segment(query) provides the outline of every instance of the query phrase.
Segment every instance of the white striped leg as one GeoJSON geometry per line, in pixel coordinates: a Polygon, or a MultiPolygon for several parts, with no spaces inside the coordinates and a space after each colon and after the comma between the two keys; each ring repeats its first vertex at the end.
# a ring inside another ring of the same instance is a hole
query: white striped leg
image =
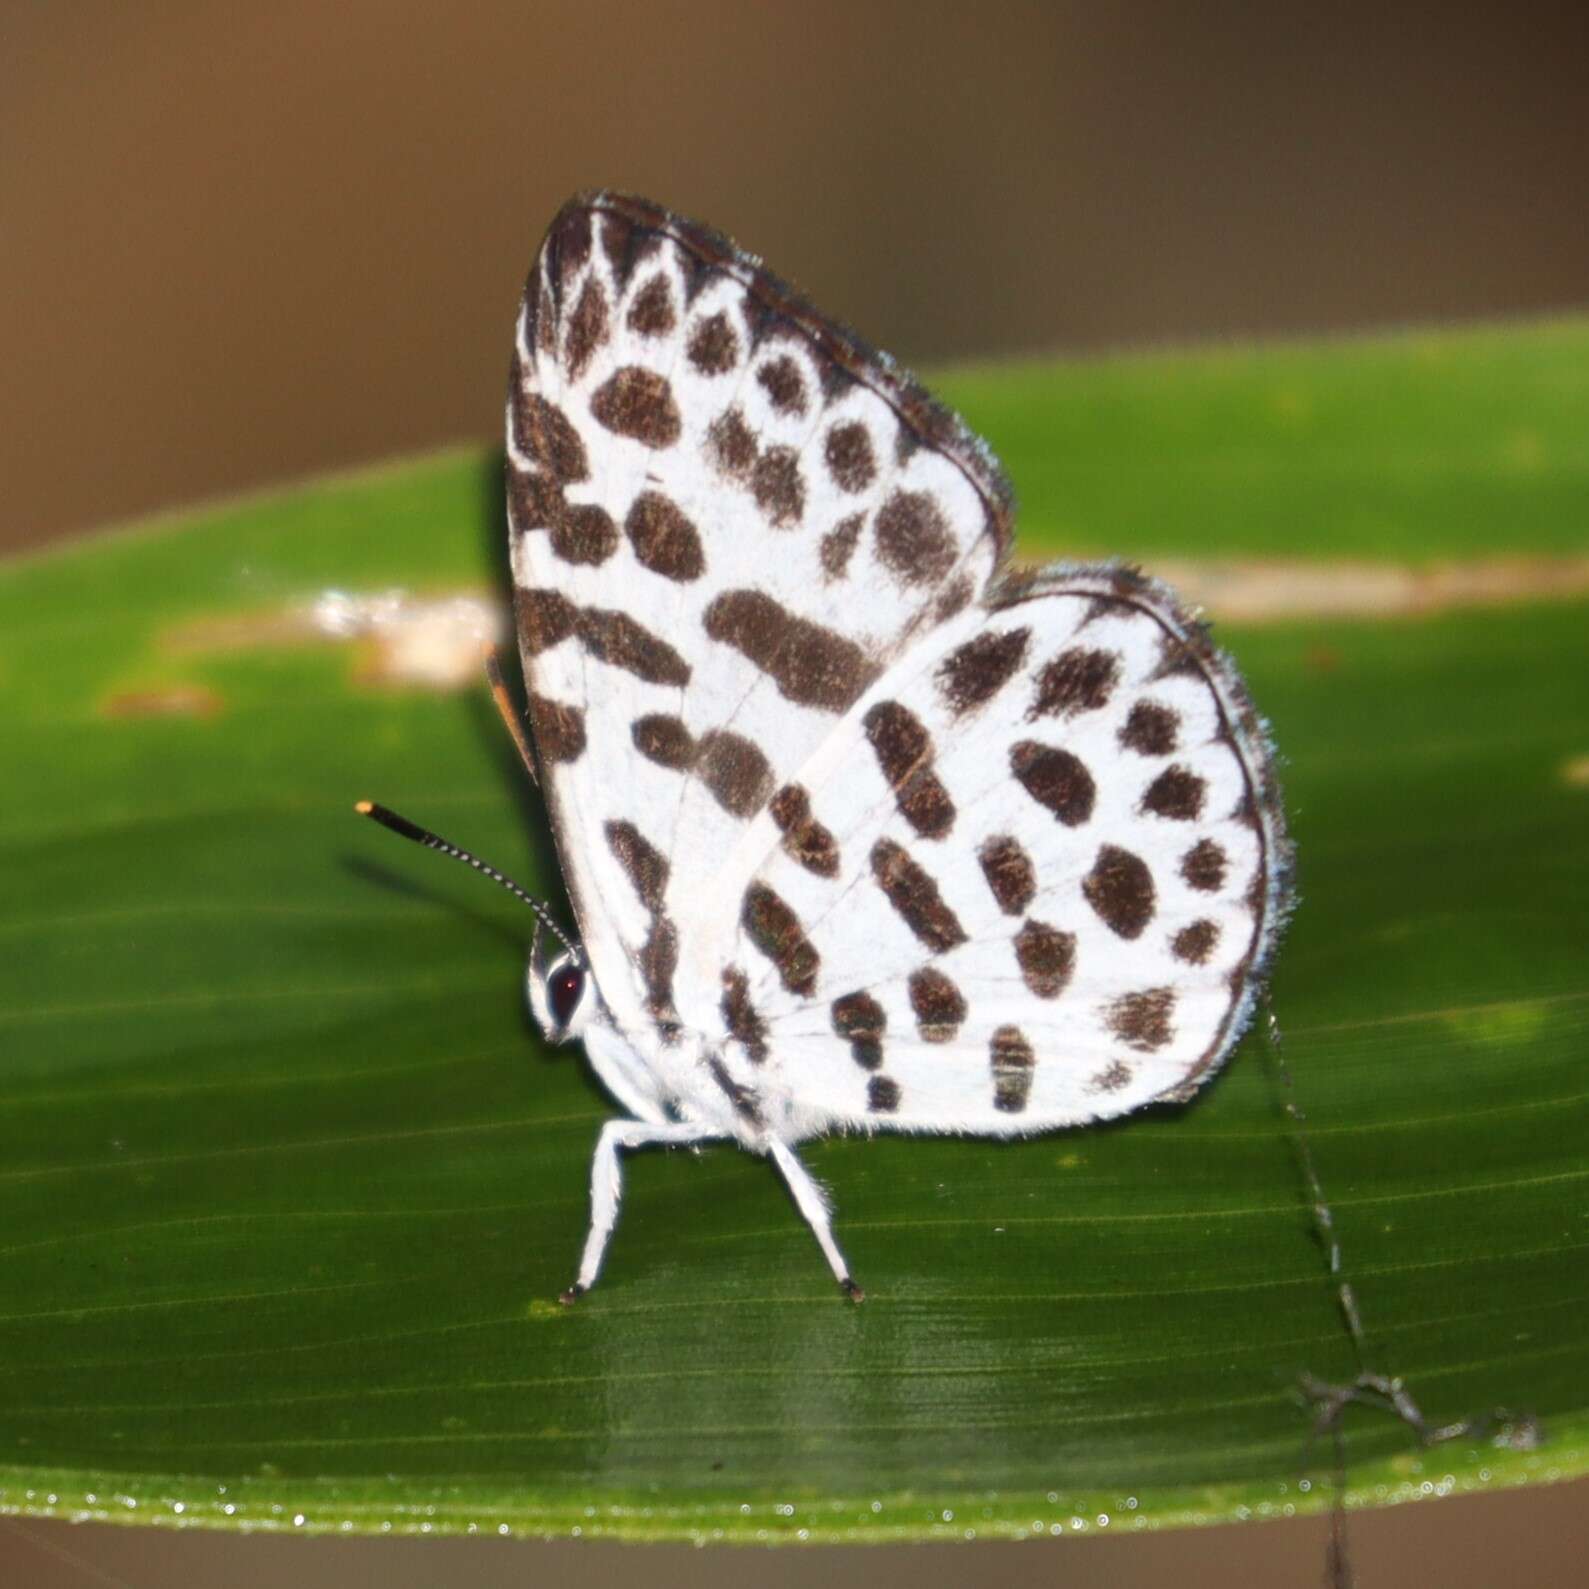
{"type": "Polygon", "coordinates": [[[616,1224],[622,1185],[619,1151],[660,1145],[669,1146],[692,1144],[721,1138],[723,1132],[702,1123],[611,1120],[602,1127],[592,1161],[591,1182],[591,1221],[576,1282],[559,1297],[565,1303],[572,1303],[596,1282],[609,1239],[616,1224]]]}
{"type": "Polygon", "coordinates": [[[864,1292],[851,1278],[848,1265],[833,1236],[830,1210],[823,1191],[790,1147],[775,1137],[767,1137],[766,1143],[768,1151],[779,1169],[798,1208],[810,1227],[842,1290],[856,1303],[864,1299],[864,1292]]]}

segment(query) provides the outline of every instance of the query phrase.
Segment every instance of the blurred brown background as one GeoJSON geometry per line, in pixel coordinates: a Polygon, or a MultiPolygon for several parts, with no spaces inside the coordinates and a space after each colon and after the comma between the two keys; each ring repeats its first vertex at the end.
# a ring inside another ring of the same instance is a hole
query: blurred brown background
{"type": "Polygon", "coordinates": [[[514,299],[548,218],[581,185],[626,186],[726,228],[871,338],[916,365],[993,354],[1528,313],[1589,298],[1588,7],[1325,7],[1102,4],[643,4],[274,0],[269,6],[0,2],[0,547],[349,462],[497,432],[514,299]]]}
{"type": "MultiPolygon", "coordinates": [[[[626,186],[723,226],[907,362],[1535,313],[1589,302],[1589,10],[1094,4],[651,5],[277,1],[265,7],[0,1],[0,547],[17,547],[150,509],[455,439],[497,436],[513,305],[543,228],[562,197],[587,184],[626,186]]],[[[32,1524],[0,1527],[0,1582],[52,1585],[301,1582],[408,1584],[589,1583],[637,1575],[655,1587],[754,1576],[771,1584],[1227,1584],[1317,1584],[1323,1529],[1311,1524],[1043,1547],[722,1554],[519,1545],[235,1540],[32,1524]]],[[[1582,1581],[1585,1490],[1572,1487],[1380,1513],[1355,1523],[1363,1584],[1582,1581]]]]}

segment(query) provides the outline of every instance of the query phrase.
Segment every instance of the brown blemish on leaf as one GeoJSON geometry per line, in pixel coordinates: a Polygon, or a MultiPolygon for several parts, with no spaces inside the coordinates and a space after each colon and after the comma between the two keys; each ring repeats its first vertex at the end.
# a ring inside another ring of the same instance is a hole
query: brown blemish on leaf
{"type": "Polygon", "coordinates": [[[1368,562],[1316,562],[1280,559],[1209,561],[1173,560],[1154,564],[1153,573],[1174,587],[1186,606],[1205,608],[1220,621],[1253,624],[1280,623],[1300,618],[1356,617],[1387,618],[1422,616],[1444,611],[1538,601],[1575,599],[1589,592],[1589,556],[1456,560],[1419,566],[1368,562]]]}
{"type": "Polygon", "coordinates": [[[102,705],[102,715],[114,719],[161,717],[212,718],[222,710],[223,701],[218,693],[206,687],[193,685],[173,685],[163,688],[123,691],[109,696],[102,705]]]}
{"type": "Polygon", "coordinates": [[[501,640],[505,626],[501,607],[482,592],[441,593],[419,596],[396,590],[367,595],[330,590],[311,602],[245,613],[187,619],[159,635],[159,648],[168,656],[185,657],[292,649],[314,644],[341,644],[355,647],[354,684],[382,688],[409,686],[440,690],[475,687],[481,679],[481,647],[501,640]]]}

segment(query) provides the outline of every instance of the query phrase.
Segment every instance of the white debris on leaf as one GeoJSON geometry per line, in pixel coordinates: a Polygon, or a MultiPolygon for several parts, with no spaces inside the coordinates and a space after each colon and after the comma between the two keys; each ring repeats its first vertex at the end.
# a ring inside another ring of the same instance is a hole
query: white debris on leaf
{"type": "Polygon", "coordinates": [[[479,679],[481,647],[499,643],[506,631],[500,607],[483,597],[463,594],[425,599],[397,589],[366,595],[333,588],[319,595],[308,608],[308,620],[317,633],[336,640],[366,639],[375,642],[374,662],[367,675],[377,682],[451,689],[466,687],[479,679]]]}

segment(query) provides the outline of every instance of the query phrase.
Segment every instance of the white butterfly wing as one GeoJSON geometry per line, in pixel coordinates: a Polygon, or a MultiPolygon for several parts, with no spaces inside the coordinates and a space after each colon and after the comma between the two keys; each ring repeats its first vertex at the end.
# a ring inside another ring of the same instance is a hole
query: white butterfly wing
{"type": "Polygon", "coordinates": [[[1011,1134],[1112,1115],[1195,1088],[1229,1051],[1244,1026],[1284,909],[1287,851],[1266,738],[1234,671],[1163,587],[1121,570],[1092,568],[1003,582],[989,598],[919,643],[867,693],[777,800],[800,822],[762,818],[720,875],[707,914],[727,927],[687,971],[732,990],[724,1024],[731,1073],[779,1130],[798,1136],[833,1125],[1011,1134]]]}
{"type": "Polygon", "coordinates": [[[680,965],[699,965],[714,926],[700,902],[755,820],[885,670],[983,590],[1008,542],[1008,491],[994,461],[960,424],[884,360],[835,327],[723,238],[638,200],[599,195],[571,202],[554,222],[525,291],[509,397],[508,490],[518,629],[545,792],[561,861],[595,978],[618,1026],[643,1049],[690,1031],[722,1035],[721,965],[684,985],[680,965]]]}

